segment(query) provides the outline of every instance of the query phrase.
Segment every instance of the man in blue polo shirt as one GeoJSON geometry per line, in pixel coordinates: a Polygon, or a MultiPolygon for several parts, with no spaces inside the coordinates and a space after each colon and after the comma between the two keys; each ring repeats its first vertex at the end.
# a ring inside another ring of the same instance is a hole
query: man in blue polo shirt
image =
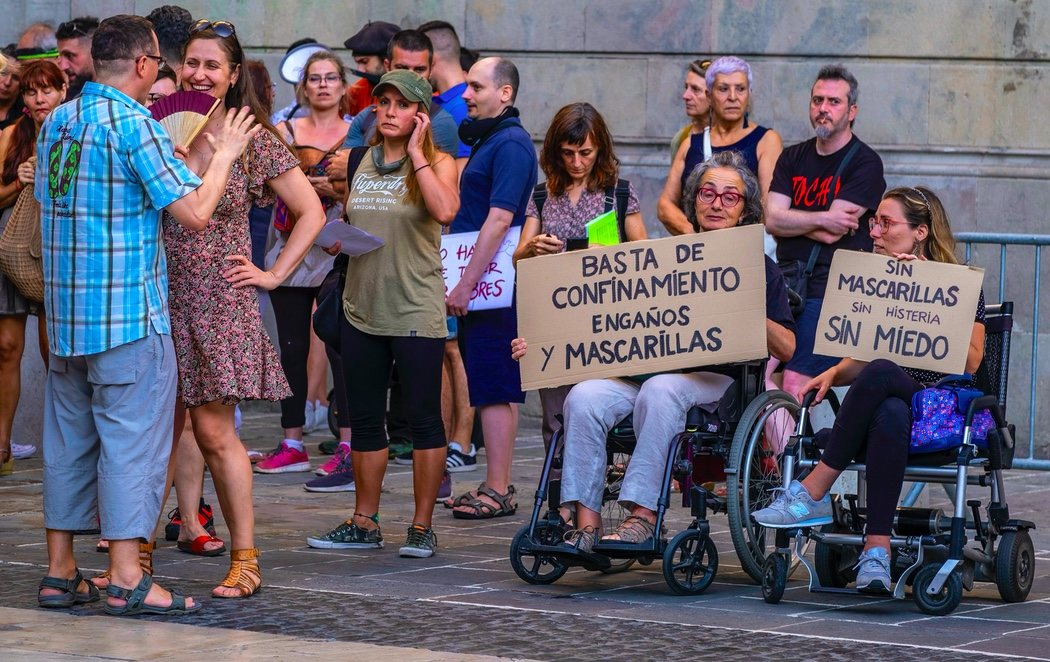
{"type": "Polygon", "coordinates": [[[199,603],[156,586],[139,565],[140,543],[149,551],[166,486],[172,435],[177,372],[167,302],[167,276],[159,213],[165,209],[184,227],[204,229],[224,191],[231,166],[256,130],[246,109],[228,115],[222,131],[211,140],[215,153],[201,178],[194,174],[176,156],[170,137],[142,105],[164,61],[150,23],[142,17],[119,15],[103,21],[93,35],[91,53],[97,81],[85,83],[80,97],[55,109],[42,126],[37,143],[36,196],[41,205],[42,250],[50,357],[44,403],[44,456],[43,495],[49,566],[37,596],[41,607],[66,607],[99,599],[98,590],[82,578],[73,555],[73,531],[93,528],[99,516],[103,537],[109,540],[110,570],[106,611],[111,614],[184,613],[200,609],[199,603]]]}
{"type": "Polygon", "coordinates": [[[510,358],[510,342],[517,334],[515,305],[505,309],[467,312],[470,296],[484,274],[510,227],[523,225],[525,211],[537,178],[537,157],[529,135],[522,126],[514,104],[519,84],[518,72],[512,61],[494,56],[480,60],[469,71],[464,96],[470,119],[460,126],[459,136],[473,151],[460,179],[460,209],[451,226],[451,233],[480,231],[473,254],[457,286],[446,297],[449,314],[460,317],[459,339],[466,372],[471,406],[478,407],[488,460],[486,480],[476,490],[456,500],[455,518],[478,519],[508,515],[516,510],[515,490],[509,479],[518,419],[518,405],[524,401],[517,362],[510,358]]]}

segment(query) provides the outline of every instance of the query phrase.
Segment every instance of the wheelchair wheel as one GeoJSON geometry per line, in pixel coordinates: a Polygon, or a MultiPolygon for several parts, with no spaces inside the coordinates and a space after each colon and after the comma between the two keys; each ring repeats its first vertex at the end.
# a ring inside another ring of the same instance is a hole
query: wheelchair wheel
{"type": "Polygon", "coordinates": [[[778,604],[785,592],[788,572],[788,560],[784,554],[775,552],[768,555],[765,560],[761,582],[762,593],[764,601],[770,604],[778,604]]]}
{"type": "MultiPolygon", "coordinates": [[[[552,556],[522,551],[528,534],[529,525],[525,525],[513,538],[510,548],[510,563],[516,574],[524,581],[531,584],[549,584],[555,582],[565,574],[568,567],[552,556]]],[[[549,522],[539,521],[535,529],[535,540],[542,544],[556,544],[561,542],[561,533],[558,527],[553,525],[549,522]]]]}
{"type": "Polygon", "coordinates": [[[328,394],[327,397],[329,405],[327,416],[327,424],[330,431],[335,438],[339,440],[338,413],[334,390],[333,388],[328,394]]]}
{"type": "Polygon", "coordinates": [[[702,534],[697,529],[691,528],[677,534],[669,543],[663,554],[663,575],[669,587],[676,593],[682,595],[698,595],[709,587],[717,573],[718,561],[717,549],[710,537],[702,534]]]}
{"type": "Polygon", "coordinates": [[[930,595],[926,592],[941,567],[937,562],[923,566],[916,574],[912,586],[912,596],[919,609],[926,614],[940,616],[949,614],[957,608],[962,598],[962,580],[959,572],[952,572],[942,588],[936,595],[930,595]]]}
{"type": "MultiPolygon", "coordinates": [[[[613,453],[611,457],[611,463],[607,468],[606,486],[604,490],[601,515],[603,532],[610,533],[630,514],[629,510],[623,507],[618,500],[621,487],[630,455],[623,453],[613,453]]],[[[599,570],[604,574],[614,574],[625,571],[634,565],[636,559],[612,559],[611,566],[599,570]]]]}
{"type": "MultiPolygon", "coordinates": [[[[858,557],[854,548],[817,542],[814,549],[813,563],[818,579],[823,587],[844,588],[856,579],[856,572],[853,568],[858,557]]],[[[824,525],[821,529],[821,533],[834,533],[839,532],[834,525],[824,525]]]]}
{"type": "Polygon", "coordinates": [[[744,571],[756,582],[762,583],[768,551],[773,544],[771,532],[767,542],[767,530],[751,520],[751,513],[769,505],[774,497],[773,489],[782,486],[780,467],[773,452],[765,442],[765,425],[772,417],[777,429],[774,434],[793,435],[800,406],[794,398],[782,390],[765,391],[752,401],[743,413],[734,434],[729,456],[728,466],[736,469],[736,474],[727,478],[727,507],[731,537],[744,571]]]}
{"type": "Polygon", "coordinates": [[[1004,602],[1023,602],[1031,590],[1034,578],[1034,547],[1028,530],[1023,529],[1016,531],[1008,531],[1001,536],[995,555],[995,583],[1004,602]]]}

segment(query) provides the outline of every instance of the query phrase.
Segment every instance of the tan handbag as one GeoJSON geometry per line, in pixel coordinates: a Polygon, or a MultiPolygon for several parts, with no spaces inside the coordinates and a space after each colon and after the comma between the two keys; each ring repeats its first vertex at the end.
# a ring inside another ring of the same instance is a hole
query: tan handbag
{"type": "Polygon", "coordinates": [[[13,208],[7,224],[0,238],[0,270],[10,279],[25,298],[42,304],[44,297],[41,240],[41,208],[34,196],[34,185],[29,185],[21,191],[13,208]]]}

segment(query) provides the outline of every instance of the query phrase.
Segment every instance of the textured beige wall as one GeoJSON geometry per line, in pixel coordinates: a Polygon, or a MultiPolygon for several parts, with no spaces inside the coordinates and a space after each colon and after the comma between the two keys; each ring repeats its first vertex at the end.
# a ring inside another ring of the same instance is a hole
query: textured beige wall
{"type": "MultiPolygon", "coordinates": [[[[810,137],[806,103],[812,78],[823,62],[844,62],[862,83],[857,132],[883,155],[890,185],[923,182],[942,192],[957,230],[1044,233],[1050,204],[1050,133],[1045,118],[1050,98],[1050,0],[823,0],[694,0],[690,1],[586,0],[226,0],[181,2],[196,16],[233,20],[246,47],[275,71],[286,44],[307,35],[337,47],[368,20],[388,20],[407,27],[438,17],[456,25],[464,44],[488,54],[505,54],[517,61],[523,78],[519,102],[525,124],[539,140],[555,110],[569,101],[588,100],[603,112],[615,133],[625,175],[636,183],[650,230],[661,232],[653,211],[668,163],[667,139],[684,121],[679,92],[686,63],[700,55],[740,54],[754,65],[753,118],[778,130],[788,144],[810,137]]],[[[61,21],[81,14],[146,13],[163,0],[0,0],[0,44],[14,40],[21,26],[33,20],[61,21]]],[[[1019,301],[1021,334],[1031,334],[1033,252],[1011,251],[1006,295],[1019,301]]],[[[1015,345],[1015,394],[1027,391],[1031,336],[1015,345]]],[[[998,288],[998,250],[981,252],[981,263],[996,268],[987,281],[991,293],[998,288]]],[[[1038,377],[1044,393],[1050,382],[1049,369],[1038,377]]],[[[1042,327],[1050,326],[1050,305],[1044,304],[1042,327]]],[[[291,91],[281,83],[278,101],[287,101],[291,91]]],[[[1049,341],[1040,353],[1044,361],[1050,354],[1049,341]]]]}

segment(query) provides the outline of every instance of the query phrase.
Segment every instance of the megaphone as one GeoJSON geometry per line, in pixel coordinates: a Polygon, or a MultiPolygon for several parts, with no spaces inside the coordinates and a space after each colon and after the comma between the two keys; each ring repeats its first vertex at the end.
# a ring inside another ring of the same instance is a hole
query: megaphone
{"type": "Polygon", "coordinates": [[[317,43],[307,43],[299,46],[291,50],[285,55],[280,64],[279,70],[281,78],[287,82],[294,85],[299,83],[302,71],[308,59],[316,52],[330,50],[327,46],[317,43]]]}

